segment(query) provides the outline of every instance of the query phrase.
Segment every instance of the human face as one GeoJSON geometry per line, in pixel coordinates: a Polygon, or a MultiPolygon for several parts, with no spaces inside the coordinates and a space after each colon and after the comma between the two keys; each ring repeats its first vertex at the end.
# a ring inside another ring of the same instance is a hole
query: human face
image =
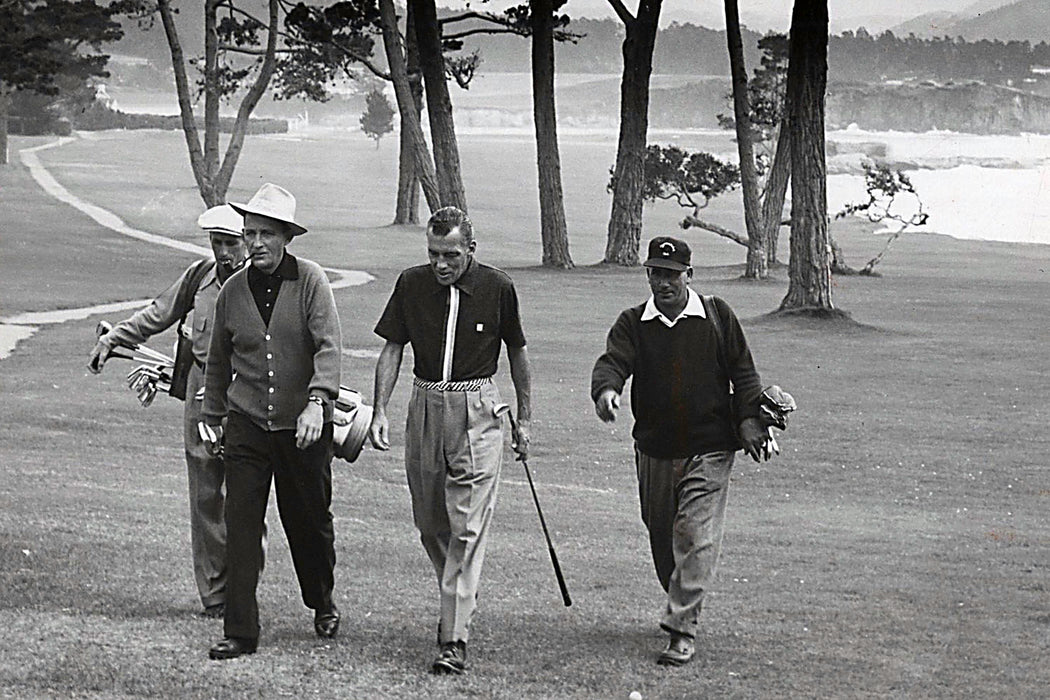
{"type": "Polygon", "coordinates": [[[472,240],[467,243],[461,230],[457,227],[444,236],[439,236],[428,232],[427,237],[429,264],[439,284],[443,286],[450,286],[456,283],[467,269],[474,253],[476,242],[472,240]]]}
{"type": "Polygon", "coordinates": [[[227,277],[244,263],[247,253],[247,249],[243,237],[221,232],[213,231],[208,233],[210,244],[221,276],[227,277]]]}
{"type": "Polygon", "coordinates": [[[691,268],[681,272],[659,267],[646,268],[648,282],[658,308],[663,312],[668,309],[679,312],[684,308],[688,300],[688,284],[692,274],[691,268]]]}
{"type": "Polygon", "coordinates": [[[267,274],[272,274],[283,258],[285,246],[290,242],[292,237],[287,231],[287,227],[283,222],[264,216],[248,213],[244,216],[244,238],[251,264],[261,271],[267,274]]]}

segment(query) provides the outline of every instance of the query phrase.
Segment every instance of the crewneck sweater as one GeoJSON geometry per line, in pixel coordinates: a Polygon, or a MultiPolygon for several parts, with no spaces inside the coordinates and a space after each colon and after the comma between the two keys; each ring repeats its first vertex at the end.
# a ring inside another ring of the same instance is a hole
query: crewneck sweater
{"type": "Polygon", "coordinates": [[[735,423],[747,417],[758,415],[761,381],[737,318],[726,302],[712,297],[723,330],[725,366],[718,359],[718,340],[711,319],[697,316],[683,316],[670,329],[658,319],[641,321],[645,303],[622,311],[608,334],[606,352],[597,360],[592,373],[591,396],[594,401],[608,388],[621,393],[628,378],[632,376],[631,403],[635,423],[632,434],[640,451],[649,456],[666,459],[683,458],[715,451],[740,449],[735,423]]]}
{"type": "Polygon", "coordinates": [[[223,285],[216,302],[212,339],[206,369],[206,389],[202,414],[209,425],[217,424],[230,411],[240,412],[266,431],[295,430],[298,416],[306,406],[310,395],[325,397],[323,412],[325,422],[332,421],[332,406],[339,393],[341,340],[340,326],[333,294],[322,268],[312,261],[292,258],[296,264],[295,276],[283,279],[268,324],[264,323],[248,283],[247,268],[238,271],[223,285]]]}

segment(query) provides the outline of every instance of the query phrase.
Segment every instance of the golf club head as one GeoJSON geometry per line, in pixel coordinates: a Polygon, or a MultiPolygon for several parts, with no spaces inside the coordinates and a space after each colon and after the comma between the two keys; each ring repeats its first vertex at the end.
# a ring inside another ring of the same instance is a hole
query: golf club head
{"type": "Polygon", "coordinates": [[[501,418],[505,415],[510,414],[510,408],[509,404],[505,403],[500,403],[493,406],[492,410],[494,417],[501,418]]]}

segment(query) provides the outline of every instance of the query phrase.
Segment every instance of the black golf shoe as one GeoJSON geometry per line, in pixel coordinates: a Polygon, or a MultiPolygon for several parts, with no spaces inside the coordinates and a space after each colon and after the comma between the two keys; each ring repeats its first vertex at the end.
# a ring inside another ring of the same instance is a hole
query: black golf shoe
{"type": "Polygon", "coordinates": [[[441,652],[432,664],[431,671],[437,675],[462,675],[466,670],[466,643],[462,641],[456,641],[454,642],[448,642],[441,645],[441,652]]]}

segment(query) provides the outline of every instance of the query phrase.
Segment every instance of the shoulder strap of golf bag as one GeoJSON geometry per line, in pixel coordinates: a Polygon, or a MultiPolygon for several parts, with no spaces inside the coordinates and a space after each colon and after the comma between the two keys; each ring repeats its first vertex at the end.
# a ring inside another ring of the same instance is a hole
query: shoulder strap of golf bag
{"type": "Polygon", "coordinates": [[[702,295],[701,298],[706,314],[711,321],[716,338],[717,344],[717,358],[720,366],[724,371],[728,372],[728,366],[725,351],[725,339],[722,321],[713,296],[709,295],[702,295]]]}
{"type": "Polygon", "coordinates": [[[203,278],[215,264],[215,260],[201,260],[194,266],[184,279],[177,296],[175,307],[180,319],[177,330],[176,349],[172,371],[172,378],[168,394],[180,400],[185,400],[189,372],[194,361],[192,350],[192,340],[184,335],[183,329],[186,319],[194,304],[194,298],[203,278]]]}
{"type": "MultiPolygon", "coordinates": [[[[723,371],[728,375],[729,371],[726,355],[725,344],[725,336],[723,323],[713,296],[703,294],[701,298],[708,317],[711,321],[716,338],[717,346],[716,354],[718,362],[723,371]]],[[[739,410],[731,376],[729,382],[729,390],[731,406],[731,410],[733,417],[733,432],[739,441],[738,428],[738,422],[736,418],[739,414],[739,410]]]]}
{"type": "Polygon", "coordinates": [[[184,324],[189,312],[193,309],[195,296],[205,275],[215,266],[215,260],[202,260],[195,263],[180,288],[176,298],[175,307],[177,315],[180,319],[178,329],[180,336],[184,324]]]}

